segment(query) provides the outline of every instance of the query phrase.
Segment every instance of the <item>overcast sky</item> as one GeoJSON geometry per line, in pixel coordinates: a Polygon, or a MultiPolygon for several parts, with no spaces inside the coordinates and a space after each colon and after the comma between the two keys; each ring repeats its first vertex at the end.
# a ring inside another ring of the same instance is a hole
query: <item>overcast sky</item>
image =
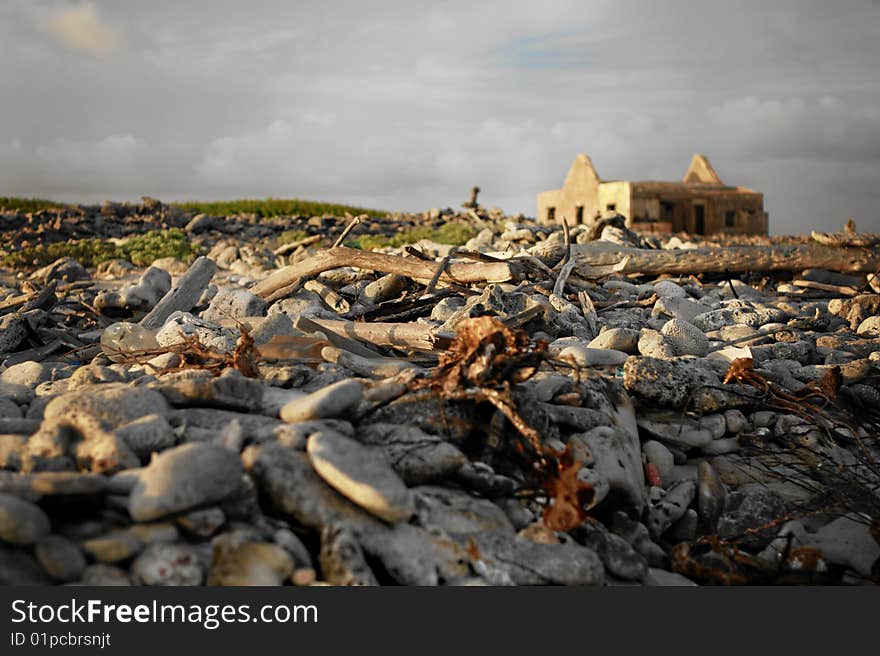
{"type": "Polygon", "coordinates": [[[609,179],[680,179],[694,151],[706,154],[724,181],[763,190],[773,233],[839,228],[851,216],[861,229],[880,230],[880,4],[877,0],[659,2],[518,0],[492,2],[193,0],[1,0],[0,15],[0,195],[25,195],[77,201],[134,199],[145,194],[168,200],[278,196],[344,202],[397,211],[460,205],[474,184],[481,186],[481,202],[534,216],[536,192],[559,187],[576,153],[589,153],[601,177],[609,179]]]}

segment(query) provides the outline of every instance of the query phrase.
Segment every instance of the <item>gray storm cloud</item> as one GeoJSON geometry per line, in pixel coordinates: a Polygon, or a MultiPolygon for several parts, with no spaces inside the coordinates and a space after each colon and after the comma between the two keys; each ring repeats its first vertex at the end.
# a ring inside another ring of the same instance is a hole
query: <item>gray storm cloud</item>
{"type": "Polygon", "coordinates": [[[577,152],[587,151],[605,178],[679,179],[694,151],[708,154],[723,179],[763,190],[774,233],[836,228],[852,216],[862,228],[880,230],[877,192],[880,169],[880,91],[874,71],[880,54],[880,7],[871,2],[685,3],[588,2],[376,3],[340,2],[174,2],[9,0],[0,5],[0,74],[3,80],[3,119],[0,123],[0,195],[38,195],[78,201],[136,198],[145,193],[165,199],[296,196],[406,210],[460,204],[473,184],[480,185],[484,202],[532,215],[537,191],[558,186],[577,152]]]}

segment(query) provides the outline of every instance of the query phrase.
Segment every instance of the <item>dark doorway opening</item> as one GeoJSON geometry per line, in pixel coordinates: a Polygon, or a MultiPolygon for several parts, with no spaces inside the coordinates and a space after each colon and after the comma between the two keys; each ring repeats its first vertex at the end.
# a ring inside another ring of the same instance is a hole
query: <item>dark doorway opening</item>
{"type": "Polygon", "coordinates": [[[576,207],[576,223],[579,224],[583,223],[583,211],[584,209],[582,205],[580,205],[576,207]]]}
{"type": "Polygon", "coordinates": [[[551,223],[555,222],[555,210],[556,208],[551,206],[547,208],[547,223],[551,223]]]}
{"type": "Polygon", "coordinates": [[[694,205],[694,230],[696,235],[705,235],[705,207],[702,205],[694,205]]]}

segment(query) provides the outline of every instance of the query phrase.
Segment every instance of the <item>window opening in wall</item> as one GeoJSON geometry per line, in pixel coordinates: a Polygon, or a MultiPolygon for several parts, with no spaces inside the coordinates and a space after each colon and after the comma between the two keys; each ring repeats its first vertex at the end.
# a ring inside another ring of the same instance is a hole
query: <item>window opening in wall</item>
{"type": "Polygon", "coordinates": [[[606,205],[606,210],[609,211],[616,211],[616,204],[614,203],[610,203],[606,205]]]}
{"type": "Polygon", "coordinates": [[[736,212],[732,210],[728,210],[725,215],[725,226],[729,228],[735,227],[736,212]]]}
{"type": "Polygon", "coordinates": [[[583,215],[584,209],[582,205],[578,205],[576,208],[576,223],[579,224],[583,223],[583,215]]]}
{"type": "Polygon", "coordinates": [[[556,208],[554,207],[548,207],[547,210],[547,221],[551,223],[555,221],[555,212],[556,208]]]}

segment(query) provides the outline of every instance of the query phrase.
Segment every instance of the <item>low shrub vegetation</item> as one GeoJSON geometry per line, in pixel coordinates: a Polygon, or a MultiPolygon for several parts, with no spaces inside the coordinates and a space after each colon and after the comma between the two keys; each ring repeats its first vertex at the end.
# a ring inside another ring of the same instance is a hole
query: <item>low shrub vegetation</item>
{"type": "Polygon", "coordinates": [[[35,267],[44,266],[64,257],[69,257],[88,267],[93,267],[102,262],[114,259],[122,259],[127,260],[138,266],[147,266],[157,259],[167,257],[173,257],[186,261],[192,260],[196,254],[185,233],[179,228],[161,231],[153,231],[132,237],[121,243],[98,239],[86,239],[46,244],[25,248],[3,255],[0,261],[4,267],[35,267]]]}
{"type": "Polygon", "coordinates": [[[424,227],[413,228],[401,231],[394,236],[388,237],[381,235],[365,235],[346,241],[347,246],[368,250],[383,247],[397,247],[418,242],[424,239],[443,244],[454,245],[462,245],[477,234],[476,228],[467,224],[455,222],[451,222],[443,225],[438,228],[424,227]]]}
{"type": "Polygon", "coordinates": [[[225,201],[202,202],[197,201],[174,203],[174,205],[192,213],[202,213],[220,216],[226,216],[236,214],[254,214],[261,217],[286,216],[292,215],[311,216],[331,215],[342,216],[347,212],[353,215],[366,214],[373,216],[383,216],[387,213],[380,210],[315,201],[296,199],[284,199],[268,198],[266,199],[244,199],[225,201]]]}

